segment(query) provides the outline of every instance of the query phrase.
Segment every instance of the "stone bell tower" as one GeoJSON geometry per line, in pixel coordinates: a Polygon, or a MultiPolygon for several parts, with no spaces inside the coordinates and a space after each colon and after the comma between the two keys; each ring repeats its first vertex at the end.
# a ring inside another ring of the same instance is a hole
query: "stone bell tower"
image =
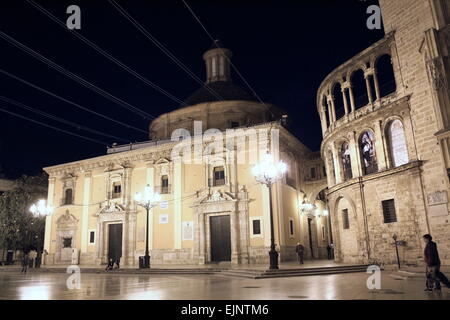
{"type": "Polygon", "coordinates": [[[204,53],[203,58],[205,60],[207,75],[206,83],[216,82],[217,81],[231,81],[230,70],[230,59],[232,56],[232,52],[228,49],[224,48],[220,40],[215,40],[210,50],[209,50],[204,53]]]}

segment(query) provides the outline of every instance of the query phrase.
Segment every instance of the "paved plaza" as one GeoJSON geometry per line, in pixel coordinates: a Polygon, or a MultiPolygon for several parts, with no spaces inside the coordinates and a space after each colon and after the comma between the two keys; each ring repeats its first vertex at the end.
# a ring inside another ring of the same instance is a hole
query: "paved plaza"
{"type": "Polygon", "coordinates": [[[450,290],[444,287],[441,292],[427,293],[423,291],[424,287],[424,280],[419,277],[409,278],[393,277],[393,273],[389,271],[383,271],[381,277],[381,290],[367,290],[366,281],[370,274],[360,273],[263,279],[254,280],[222,276],[218,274],[210,275],[167,275],[129,274],[103,274],[81,273],[81,282],[80,289],[69,289],[66,283],[70,275],[63,273],[46,273],[31,271],[25,275],[14,271],[4,272],[0,271],[0,299],[46,300],[97,299],[168,300],[176,299],[181,300],[229,300],[252,299],[283,300],[288,299],[307,300],[311,299],[342,300],[403,300],[410,299],[433,300],[450,300],[450,290]]]}

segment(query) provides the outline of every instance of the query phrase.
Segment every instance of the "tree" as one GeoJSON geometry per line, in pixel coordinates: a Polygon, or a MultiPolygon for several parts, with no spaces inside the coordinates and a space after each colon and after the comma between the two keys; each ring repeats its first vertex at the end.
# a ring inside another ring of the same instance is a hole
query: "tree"
{"type": "Polygon", "coordinates": [[[37,176],[23,176],[17,180],[13,189],[5,192],[0,198],[0,247],[6,249],[25,250],[38,249],[42,249],[43,245],[45,228],[45,217],[35,217],[29,210],[30,206],[38,200],[46,197],[47,193],[48,177],[45,173],[37,176]]]}

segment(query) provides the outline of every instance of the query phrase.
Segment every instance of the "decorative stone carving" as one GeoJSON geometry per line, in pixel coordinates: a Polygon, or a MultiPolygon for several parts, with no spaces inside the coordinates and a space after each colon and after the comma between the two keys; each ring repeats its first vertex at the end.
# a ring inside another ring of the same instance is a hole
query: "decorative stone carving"
{"type": "Polygon", "coordinates": [[[57,223],[59,229],[64,229],[74,227],[77,225],[78,221],[75,217],[74,215],[70,214],[69,210],[66,210],[65,213],[58,218],[57,223]]]}
{"type": "Polygon", "coordinates": [[[99,214],[110,213],[115,213],[124,212],[125,210],[122,205],[119,204],[114,202],[111,202],[100,210],[99,213],[99,214]]]}

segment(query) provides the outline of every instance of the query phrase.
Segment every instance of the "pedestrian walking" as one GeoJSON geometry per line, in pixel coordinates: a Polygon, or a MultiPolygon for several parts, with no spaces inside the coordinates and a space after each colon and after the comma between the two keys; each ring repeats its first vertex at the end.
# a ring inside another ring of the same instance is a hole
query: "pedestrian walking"
{"type": "Polygon", "coordinates": [[[328,244],[327,247],[327,252],[328,260],[332,259],[332,248],[330,244],[328,244]]]}
{"type": "Polygon", "coordinates": [[[303,264],[304,263],[303,261],[304,253],[304,249],[303,245],[302,245],[299,243],[298,242],[295,251],[296,249],[296,251],[299,264],[303,264]]]}
{"type": "Polygon", "coordinates": [[[334,251],[335,247],[333,242],[330,243],[330,249],[331,247],[330,251],[331,249],[331,259],[334,259],[334,251]]]}
{"type": "Polygon", "coordinates": [[[433,289],[437,290],[441,290],[441,282],[448,288],[450,288],[450,282],[446,276],[440,271],[440,264],[441,264],[436,243],[432,241],[433,237],[429,234],[424,234],[423,239],[426,244],[424,251],[424,258],[426,265],[426,287],[425,291],[432,291],[433,289]]]}
{"type": "Polygon", "coordinates": [[[24,251],[23,253],[22,262],[22,268],[21,273],[25,273],[26,275],[28,267],[29,263],[29,256],[28,252],[24,251]]]}

